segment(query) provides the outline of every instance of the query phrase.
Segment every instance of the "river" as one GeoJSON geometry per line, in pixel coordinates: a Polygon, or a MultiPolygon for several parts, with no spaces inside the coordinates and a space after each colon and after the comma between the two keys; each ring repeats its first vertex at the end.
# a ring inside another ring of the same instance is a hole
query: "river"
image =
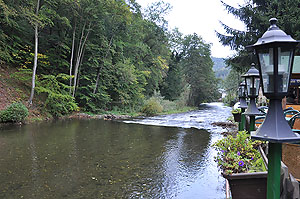
{"type": "Polygon", "coordinates": [[[27,125],[23,126],[9,126],[1,127],[0,132],[0,198],[68,198],[72,199],[81,198],[91,199],[96,198],[166,198],[191,199],[195,198],[212,199],[225,199],[225,181],[220,175],[213,157],[217,154],[210,145],[222,137],[223,128],[211,126],[212,122],[226,121],[230,114],[230,108],[218,103],[202,104],[199,110],[185,113],[121,121],[87,120],[68,120],[27,125]]]}

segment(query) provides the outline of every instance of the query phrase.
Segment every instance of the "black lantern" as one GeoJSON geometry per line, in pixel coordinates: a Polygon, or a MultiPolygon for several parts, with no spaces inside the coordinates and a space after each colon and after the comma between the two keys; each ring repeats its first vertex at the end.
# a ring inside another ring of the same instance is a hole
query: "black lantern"
{"type": "Polygon", "coordinates": [[[260,85],[259,71],[254,67],[256,65],[253,63],[250,65],[252,66],[248,71],[247,73],[242,76],[243,78],[244,76],[246,84],[248,96],[250,98],[250,102],[245,113],[243,114],[250,116],[263,115],[263,113],[257,109],[259,108],[256,107],[255,98],[258,96],[260,85]]]}
{"type": "Polygon", "coordinates": [[[281,103],[283,97],[287,95],[294,58],[294,51],[299,42],[295,40],[277,27],[276,23],[277,19],[274,18],[270,19],[271,25],[268,30],[255,44],[251,46],[254,49],[258,59],[259,73],[263,92],[266,97],[270,99],[269,110],[263,123],[253,136],[251,138],[280,143],[285,142],[295,142],[300,140],[300,137],[293,133],[284,116],[281,103]]]}
{"type": "Polygon", "coordinates": [[[270,99],[269,110],[263,123],[255,133],[251,134],[251,138],[269,141],[267,189],[267,199],[280,198],[280,180],[281,160],[282,148],[281,143],[286,142],[300,142],[300,136],[297,136],[292,130],[285,119],[282,107],[282,98],[287,95],[290,79],[293,63],[295,47],[300,43],[295,40],[277,27],[275,18],[270,19],[271,25],[268,30],[255,44],[251,46],[254,49],[258,59],[260,76],[263,93],[266,97],[270,99]]]}
{"type": "Polygon", "coordinates": [[[240,105],[239,108],[246,109],[247,107],[246,99],[247,95],[247,90],[245,81],[244,81],[240,83],[238,93],[240,105]]]}

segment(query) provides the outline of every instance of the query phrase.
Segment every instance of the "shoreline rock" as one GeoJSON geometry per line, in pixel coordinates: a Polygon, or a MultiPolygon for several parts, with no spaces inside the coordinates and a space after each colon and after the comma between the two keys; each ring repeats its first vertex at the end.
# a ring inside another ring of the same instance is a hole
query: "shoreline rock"
{"type": "Polygon", "coordinates": [[[237,126],[237,125],[231,122],[213,122],[212,125],[217,126],[219,126],[223,128],[233,128],[237,126]]]}

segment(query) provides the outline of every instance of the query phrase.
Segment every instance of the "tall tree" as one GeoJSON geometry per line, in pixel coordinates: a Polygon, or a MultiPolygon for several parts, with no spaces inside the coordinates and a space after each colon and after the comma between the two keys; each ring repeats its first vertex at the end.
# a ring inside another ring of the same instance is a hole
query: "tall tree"
{"type": "Polygon", "coordinates": [[[169,69],[166,76],[163,81],[160,87],[161,94],[168,100],[175,100],[179,98],[183,90],[184,86],[184,80],[183,71],[180,63],[181,57],[181,55],[173,53],[169,62],[169,69]]]}
{"type": "Polygon", "coordinates": [[[214,74],[212,69],[213,63],[210,57],[210,45],[205,43],[195,32],[194,34],[185,36],[183,43],[183,54],[182,63],[184,70],[185,75],[185,79],[190,86],[191,90],[189,98],[189,105],[196,106],[203,102],[207,102],[215,100],[219,95],[217,88],[217,81],[214,74]]]}
{"type": "Polygon", "coordinates": [[[300,33],[299,29],[300,25],[300,0],[290,1],[260,0],[250,0],[245,2],[245,4],[238,7],[237,8],[223,2],[222,2],[227,11],[232,14],[239,19],[245,24],[246,30],[242,31],[241,30],[237,30],[222,23],[223,27],[227,34],[216,33],[221,43],[226,46],[230,46],[232,50],[236,50],[238,53],[227,60],[227,63],[232,66],[233,69],[241,72],[245,72],[250,67],[250,63],[257,61],[253,55],[246,51],[245,46],[253,44],[262,36],[269,26],[268,19],[275,17],[278,19],[278,26],[288,34],[292,35],[296,39],[300,39],[300,33]]]}
{"type": "MultiPolygon", "coordinates": [[[[29,100],[29,104],[32,104],[32,102],[34,95],[35,84],[36,74],[38,58],[38,22],[36,21],[34,25],[34,33],[35,42],[34,61],[33,71],[32,78],[32,84],[30,96],[29,100]]],[[[38,16],[40,7],[40,0],[37,0],[36,9],[36,13],[35,11],[36,16],[38,16]]]]}

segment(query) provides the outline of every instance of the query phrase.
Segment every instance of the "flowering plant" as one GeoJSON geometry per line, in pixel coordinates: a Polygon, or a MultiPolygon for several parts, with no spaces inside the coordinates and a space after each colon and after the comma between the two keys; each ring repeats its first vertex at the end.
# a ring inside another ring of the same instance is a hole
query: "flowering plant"
{"type": "Polygon", "coordinates": [[[223,172],[225,174],[239,173],[252,172],[265,171],[266,169],[264,165],[263,161],[258,150],[258,146],[263,142],[259,141],[253,141],[249,138],[249,134],[245,131],[240,131],[235,136],[229,135],[213,144],[213,145],[218,151],[218,155],[214,158],[220,168],[223,172]]]}

